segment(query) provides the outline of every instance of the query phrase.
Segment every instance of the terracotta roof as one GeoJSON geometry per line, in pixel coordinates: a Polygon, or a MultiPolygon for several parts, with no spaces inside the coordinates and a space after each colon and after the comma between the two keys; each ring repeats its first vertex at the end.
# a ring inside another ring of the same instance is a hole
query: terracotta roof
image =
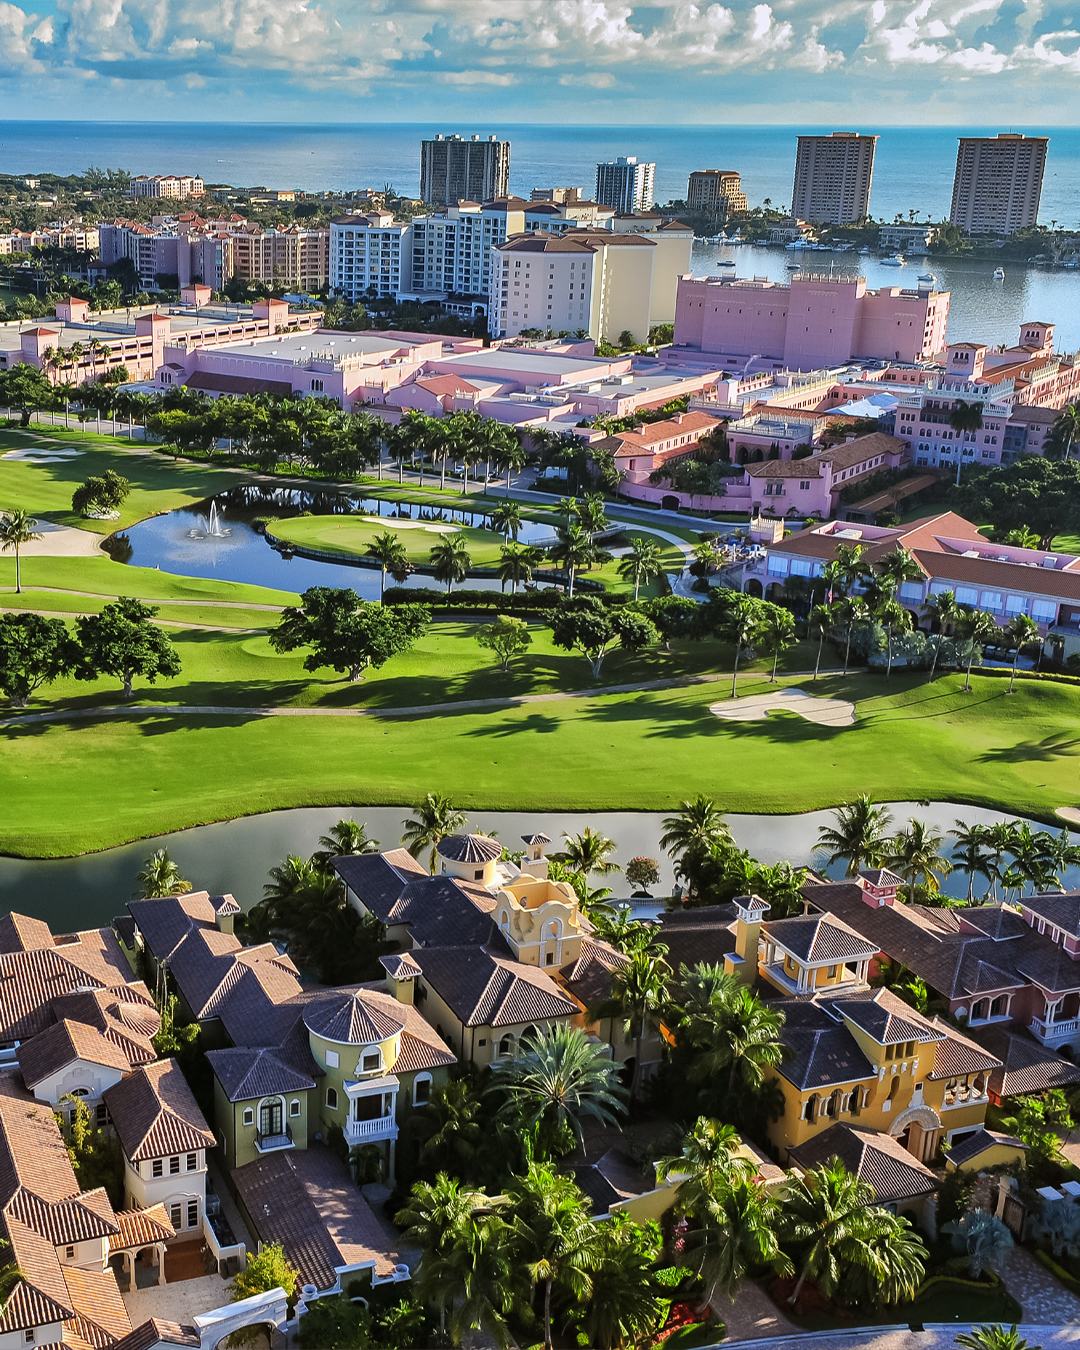
{"type": "Polygon", "coordinates": [[[453,396],[459,393],[477,392],[479,387],[453,375],[444,375],[417,379],[414,384],[438,396],[453,396]]]}
{"type": "Polygon", "coordinates": [[[214,1147],[216,1142],[176,1061],[171,1059],[142,1067],[102,1094],[126,1155],[133,1162],[214,1147]]]}
{"type": "Polygon", "coordinates": [[[970,1030],[971,1037],[1001,1061],[1001,1068],[991,1071],[989,1091],[999,1099],[1042,1092],[1059,1087],[1068,1088],[1080,1082],[1080,1067],[1065,1060],[1051,1050],[1040,1045],[1033,1039],[1013,1031],[1001,1023],[970,1030]]]}
{"type": "Polygon", "coordinates": [[[191,1325],[184,1325],[152,1318],[140,1324],[126,1336],[113,1345],[112,1350],[155,1350],[160,1345],[173,1345],[198,1350],[202,1342],[201,1336],[197,1328],[191,1325]]]}
{"type": "Polygon", "coordinates": [[[58,1202],[48,1201],[28,1189],[25,1183],[5,1206],[5,1216],[22,1222],[56,1246],[111,1236],[116,1229],[115,1217],[106,1193],[103,1188],[76,1194],[58,1202]]]}
{"type": "Polygon", "coordinates": [[[428,869],[404,849],[395,849],[376,854],[354,855],[332,858],[332,865],[346,885],[354,892],[364,905],[385,923],[388,919],[394,903],[398,900],[407,881],[429,876],[428,869]]]}
{"type": "Polygon", "coordinates": [[[440,840],[437,846],[438,855],[452,861],[474,863],[484,863],[496,860],[502,856],[502,845],[488,836],[471,834],[467,835],[449,835],[440,840]]]}
{"type": "Polygon", "coordinates": [[[944,1039],[937,1044],[934,1071],[927,1076],[931,1080],[960,1078],[1001,1067],[1001,1061],[970,1038],[963,1035],[936,1015],[931,1022],[944,1033],[944,1039]]]}
{"type": "Polygon", "coordinates": [[[596,251],[584,240],[571,239],[569,230],[564,236],[544,233],[529,233],[514,235],[501,244],[496,246],[496,251],[503,252],[534,253],[559,253],[590,254],[596,251]]]}
{"type": "Polygon", "coordinates": [[[834,1124],[824,1131],[803,1143],[789,1148],[788,1159],[805,1170],[821,1166],[837,1156],[850,1173],[873,1185],[876,1204],[886,1205],[900,1202],[936,1192],[939,1183],[934,1173],[891,1136],[843,1122],[834,1124]]]}
{"type": "Polygon", "coordinates": [[[131,1324],[113,1272],[88,1269],[65,1265],[61,1269],[75,1313],[68,1323],[77,1335],[93,1346],[105,1350],[130,1332],[131,1324]]]}
{"type": "Polygon", "coordinates": [[[986,558],[975,558],[927,549],[914,549],[914,557],[932,580],[994,588],[1004,591],[1023,592],[1072,601],[1080,600],[1080,571],[1038,567],[986,558]]]}
{"type": "Polygon", "coordinates": [[[924,1044],[940,1041],[944,1035],[943,1030],[929,1021],[888,989],[879,989],[826,1001],[825,1006],[863,1030],[881,1045],[898,1044],[913,1041],[924,1044]]]}
{"type": "Polygon", "coordinates": [[[378,1007],[364,992],[354,992],[310,1005],[304,1014],[304,1023],[313,1033],[335,1042],[345,1044],[368,1045],[391,1038],[404,1029],[404,1019],[395,1012],[378,1007]]]}
{"type": "Polygon", "coordinates": [[[0,1317],[0,1334],[64,1320],[74,1314],[74,1308],[55,1249],[47,1239],[19,1221],[5,1217],[4,1224],[12,1256],[23,1277],[16,1286],[0,1317]]]}
{"type": "Polygon", "coordinates": [[[109,1238],[110,1254],[170,1240],[176,1233],[164,1204],[158,1204],[143,1210],[124,1210],[115,1215],[120,1230],[109,1238]]]}
{"type": "Polygon", "coordinates": [[[561,968],[557,977],[560,985],[586,1009],[590,1006],[610,996],[611,987],[610,978],[613,971],[629,964],[628,958],[608,943],[584,937],[581,941],[580,953],[577,959],[561,968]]]}
{"type": "Polygon", "coordinates": [[[307,1149],[270,1153],[231,1172],[237,1191],[259,1239],[265,1243],[281,1243],[289,1262],[297,1269],[302,1283],[312,1283],[322,1292],[337,1284],[336,1267],[370,1265],[379,1279],[391,1276],[400,1259],[390,1249],[385,1233],[356,1187],[344,1164],[323,1145],[313,1144],[307,1149]]]}
{"type": "Polygon", "coordinates": [[[999,1145],[1015,1148],[1026,1153],[1027,1147],[1020,1139],[982,1127],[977,1131],[953,1145],[947,1153],[947,1161],[958,1167],[972,1161],[991,1148],[999,1145]]]}
{"type": "Polygon", "coordinates": [[[126,1073],[131,1067],[127,1055],[94,1028],[64,1019],[20,1045],[16,1055],[26,1086],[31,1089],[75,1061],[81,1061],[126,1073]]]}
{"type": "Polygon", "coordinates": [[[11,912],[0,918],[0,954],[50,948],[54,945],[51,930],[48,924],[40,920],[11,912]]]}
{"type": "Polygon", "coordinates": [[[271,1094],[299,1092],[315,1087],[314,1078],[289,1064],[270,1048],[250,1048],[239,1047],[207,1051],[207,1058],[228,1099],[233,1102],[258,1098],[271,1094]]]}
{"type": "Polygon", "coordinates": [[[753,478],[786,479],[819,479],[824,476],[821,470],[821,461],[819,457],[811,456],[796,460],[768,460],[758,463],[747,464],[743,466],[746,473],[753,478]]]}
{"type": "Polygon", "coordinates": [[[578,1006],[564,995],[552,979],[539,968],[523,965],[478,946],[420,948],[411,954],[421,967],[424,978],[465,1026],[516,1026],[540,1020],[569,1017],[579,1012],[578,1006]]]}
{"type": "Polygon", "coordinates": [[[800,1090],[816,1090],[877,1078],[877,1071],[861,1050],[849,1029],[841,1024],[815,1001],[787,999],[769,1005],[784,1014],[785,1022],[780,1034],[781,1043],[791,1051],[776,1071],[800,1090]]]}
{"type": "MultiPolygon", "coordinates": [[[[699,432],[699,438],[721,424],[721,419],[701,412],[688,412],[681,414],[681,420],[668,420],[645,424],[642,431],[635,430],[619,433],[607,439],[613,439],[632,450],[645,451],[652,450],[656,443],[694,432],[699,432]]],[[[692,448],[689,444],[684,448],[688,450],[692,448]]]]}
{"type": "Polygon", "coordinates": [[[878,952],[877,946],[847,924],[830,916],[820,915],[806,915],[764,923],[763,930],[767,936],[794,956],[809,962],[830,961],[840,962],[857,957],[871,957],[878,952]]]}
{"type": "Polygon", "coordinates": [[[160,1016],[144,984],[137,982],[112,990],[79,992],[53,999],[52,1012],[58,1019],[65,1018],[96,1029],[109,1041],[123,1051],[132,1066],[158,1058],[151,1041],[160,1029],[160,1016]]]}

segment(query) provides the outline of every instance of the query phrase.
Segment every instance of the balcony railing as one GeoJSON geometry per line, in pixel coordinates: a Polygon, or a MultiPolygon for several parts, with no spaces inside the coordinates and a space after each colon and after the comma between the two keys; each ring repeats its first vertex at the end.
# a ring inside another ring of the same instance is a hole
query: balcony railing
{"type": "Polygon", "coordinates": [[[398,1129],[396,1119],[392,1114],[383,1117],[367,1120],[349,1120],[344,1127],[345,1141],[351,1146],[359,1144],[397,1138],[398,1129]]]}
{"type": "Polygon", "coordinates": [[[984,1103],[988,1101],[987,1091],[977,1092],[972,1088],[968,1087],[945,1092],[943,1100],[943,1109],[952,1109],[984,1103]]]}
{"type": "Polygon", "coordinates": [[[1080,1019],[1076,1018],[1065,1020],[1049,1022],[1037,1017],[1033,1017],[1030,1023],[1030,1029],[1036,1037],[1045,1043],[1055,1043],[1075,1035],[1080,1027],[1080,1019]]]}
{"type": "Polygon", "coordinates": [[[278,1150],[293,1148],[294,1144],[290,1126],[286,1123],[283,1132],[274,1134],[265,1134],[260,1130],[256,1129],[256,1148],[261,1153],[278,1150]]]}

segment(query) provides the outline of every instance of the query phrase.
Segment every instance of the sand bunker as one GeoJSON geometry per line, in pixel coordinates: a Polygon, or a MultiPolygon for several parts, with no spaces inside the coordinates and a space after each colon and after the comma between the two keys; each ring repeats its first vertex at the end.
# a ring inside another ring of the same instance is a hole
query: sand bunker
{"type": "Polygon", "coordinates": [[[364,519],[373,523],[377,521],[384,522],[392,531],[414,529],[439,534],[447,534],[460,532],[461,525],[435,521],[431,522],[414,520],[372,516],[364,519]]]}
{"type": "Polygon", "coordinates": [[[834,727],[848,727],[855,723],[855,705],[846,700],[815,697],[798,688],[788,688],[773,693],[754,695],[712,704],[709,709],[712,714],[724,720],[735,721],[764,720],[771,712],[792,712],[818,725],[834,727]]]}

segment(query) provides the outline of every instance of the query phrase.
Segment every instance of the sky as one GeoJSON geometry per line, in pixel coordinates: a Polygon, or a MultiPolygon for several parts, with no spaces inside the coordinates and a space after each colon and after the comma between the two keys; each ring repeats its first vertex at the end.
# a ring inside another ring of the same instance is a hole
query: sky
{"type": "Polygon", "coordinates": [[[0,118],[179,121],[384,122],[461,118],[543,123],[807,125],[838,121],[847,126],[981,125],[1008,117],[1013,128],[1080,124],[1080,0],[775,0],[771,3],[693,3],[681,0],[290,0],[0,0],[0,118]]]}

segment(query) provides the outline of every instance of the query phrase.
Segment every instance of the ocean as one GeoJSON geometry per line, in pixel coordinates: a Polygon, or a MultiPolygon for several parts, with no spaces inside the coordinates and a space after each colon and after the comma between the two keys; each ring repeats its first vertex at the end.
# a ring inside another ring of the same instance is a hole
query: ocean
{"type": "MultiPolygon", "coordinates": [[[[437,132],[501,136],[512,141],[510,190],[525,197],[536,186],[579,185],[592,195],[597,161],[630,154],[656,162],[657,200],[683,199],[689,171],[707,167],[740,171],[751,204],[790,205],[797,134],[833,130],[829,127],[496,125],[338,124],[35,122],[0,122],[0,173],[80,173],[90,164],[145,173],[197,173],[208,182],[307,190],[382,187],[388,182],[406,196],[418,193],[420,140],[437,132]]],[[[880,133],[871,202],[871,213],[887,220],[914,210],[940,220],[948,211],[959,134],[994,134],[998,128],[878,128],[865,124],[850,129],[880,133]]],[[[1077,187],[1080,182],[1080,129],[1023,130],[1051,136],[1040,220],[1078,227],[1077,187]]]]}

